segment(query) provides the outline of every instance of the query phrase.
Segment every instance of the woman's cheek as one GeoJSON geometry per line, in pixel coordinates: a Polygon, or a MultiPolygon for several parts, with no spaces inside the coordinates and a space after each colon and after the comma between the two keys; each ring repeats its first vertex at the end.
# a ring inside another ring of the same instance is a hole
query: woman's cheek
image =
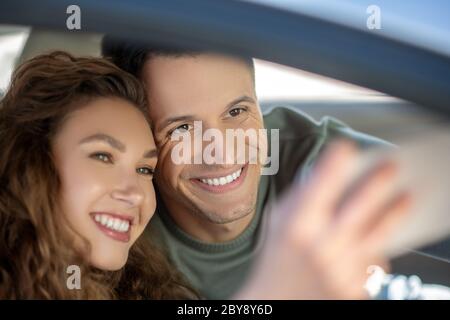
{"type": "Polygon", "coordinates": [[[90,219],[89,213],[95,209],[96,202],[101,199],[102,190],[104,189],[102,185],[103,185],[95,174],[91,172],[79,171],[66,179],[65,178],[63,192],[64,192],[65,206],[67,213],[72,220],[76,219],[81,221],[90,219]]]}
{"type": "Polygon", "coordinates": [[[143,209],[143,215],[144,229],[147,224],[148,224],[150,220],[153,216],[155,212],[156,208],[156,199],[155,192],[152,181],[151,186],[144,192],[146,193],[145,198],[145,206],[143,209]]]}

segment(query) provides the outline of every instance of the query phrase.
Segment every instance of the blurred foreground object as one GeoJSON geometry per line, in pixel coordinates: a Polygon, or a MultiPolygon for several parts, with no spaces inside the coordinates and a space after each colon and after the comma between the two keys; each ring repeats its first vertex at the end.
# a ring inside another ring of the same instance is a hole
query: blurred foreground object
{"type": "Polygon", "coordinates": [[[404,224],[389,241],[386,252],[389,257],[396,257],[408,251],[434,243],[445,238],[450,235],[450,199],[449,195],[450,187],[450,129],[442,127],[418,137],[410,137],[401,144],[399,148],[384,150],[371,150],[360,158],[359,167],[355,172],[355,178],[359,177],[380,160],[391,159],[399,169],[399,176],[391,186],[392,190],[410,189],[413,193],[414,199],[411,215],[406,219],[404,224]]]}

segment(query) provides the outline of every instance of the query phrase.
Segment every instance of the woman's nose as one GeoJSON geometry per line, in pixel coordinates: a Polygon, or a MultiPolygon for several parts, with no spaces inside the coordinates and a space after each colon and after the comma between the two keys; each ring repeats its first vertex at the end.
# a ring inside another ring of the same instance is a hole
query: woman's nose
{"type": "Polygon", "coordinates": [[[144,192],[139,183],[137,177],[126,177],[122,176],[121,181],[119,181],[116,187],[112,191],[111,195],[113,199],[121,201],[125,203],[131,207],[139,206],[142,202],[144,198],[144,192]]]}

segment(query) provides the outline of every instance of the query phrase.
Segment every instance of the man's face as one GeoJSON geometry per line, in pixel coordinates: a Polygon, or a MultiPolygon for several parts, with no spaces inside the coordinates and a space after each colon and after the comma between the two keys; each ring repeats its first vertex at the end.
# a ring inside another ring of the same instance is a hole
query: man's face
{"type": "MultiPolygon", "coordinates": [[[[195,164],[193,159],[189,164],[176,164],[172,157],[172,151],[179,142],[170,140],[172,133],[190,132],[192,140],[202,138],[194,133],[194,121],[201,121],[203,132],[214,127],[226,137],[226,129],[252,129],[256,131],[263,128],[262,118],[255,94],[253,76],[250,67],[241,60],[219,55],[202,54],[194,56],[170,57],[152,57],[144,67],[144,81],[149,96],[151,117],[154,124],[154,133],[160,156],[156,173],[156,182],[166,203],[171,211],[189,212],[197,217],[213,223],[223,224],[242,218],[254,212],[261,169],[259,162],[248,160],[249,148],[255,148],[254,144],[246,139],[244,148],[235,148],[233,157],[227,148],[214,152],[223,152],[225,163],[219,164],[207,164],[202,160],[201,164],[195,164]],[[237,157],[243,157],[246,161],[237,161],[237,157]]],[[[202,154],[209,142],[202,141],[200,145],[202,154]]],[[[197,151],[192,149],[192,160],[197,151]]]]}

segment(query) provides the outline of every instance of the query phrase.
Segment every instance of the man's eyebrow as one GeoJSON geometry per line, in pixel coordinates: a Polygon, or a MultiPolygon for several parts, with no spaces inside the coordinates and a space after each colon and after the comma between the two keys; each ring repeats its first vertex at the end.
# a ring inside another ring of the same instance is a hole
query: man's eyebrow
{"type": "MultiPolygon", "coordinates": [[[[163,121],[160,126],[158,127],[162,129],[171,124],[176,122],[187,121],[192,121],[197,119],[194,115],[182,115],[184,116],[179,116],[171,117],[163,121]]],[[[244,102],[249,102],[255,104],[256,104],[256,100],[251,97],[246,95],[244,95],[235,99],[227,104],[226,109],[228,109],[233,106],[239,103],[244,102]]]]}
{"type": "Polygon", "coordinates": [[[156,149],[152,149],[150,150],[143,154],[145,155],[142,157],[147,158],[152,158],[157,157],[158,153],[156,149]]]}
{"type": "Polygon", "coordinates": [[[97,133],[82,139],[78,144],[82,144],[95,141],[101,141],[105,142],[111,146],[112,147],[122,152],[126,152],[126,148],[124,144],[111,136],[107,134],[101,133],[97,133]]]}
{"type": "Polygon", "coordinates": [[[236,105],[242,102],[247,102],[251,103],[256,104],[256,100],[251,97],[246,95],[243,95],[238,98],[234,99],[234,100],[227,104],[226,109],[228,109],[235,105],[236,105]]]}
{"type": "Polygon", "coordinates": [[[173,123],[181,121],[191,121],[196,119],[197,118],[193,115],[182,115],[184,116],[179,116],[171,117],[163,121],[161,125],[159,126],[161,129],[173,123]]]}

